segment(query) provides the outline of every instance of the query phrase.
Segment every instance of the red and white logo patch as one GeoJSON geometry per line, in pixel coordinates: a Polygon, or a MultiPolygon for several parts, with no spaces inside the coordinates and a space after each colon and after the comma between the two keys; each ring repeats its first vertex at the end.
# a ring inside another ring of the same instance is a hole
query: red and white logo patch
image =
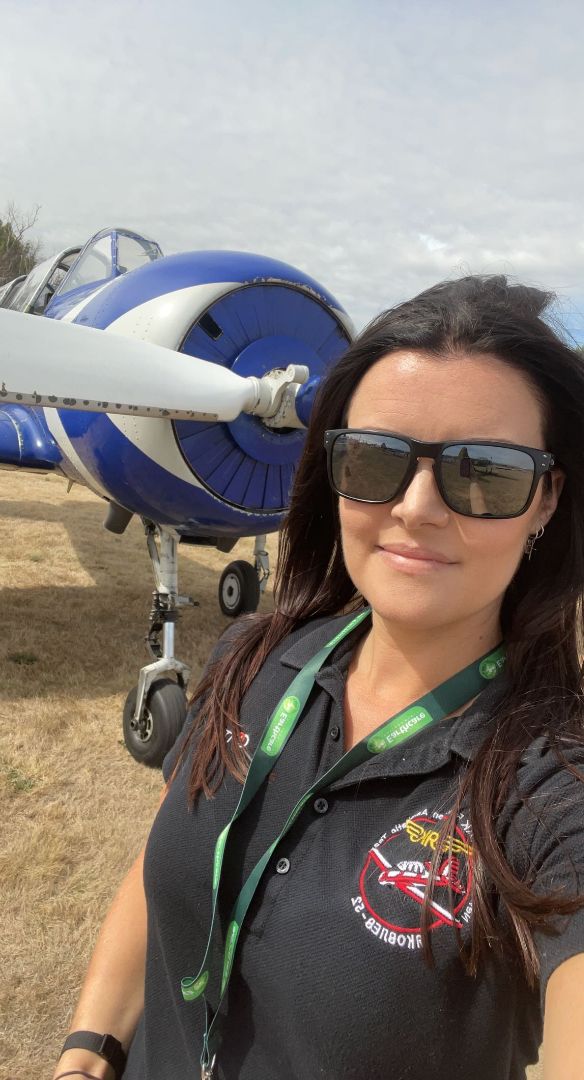
{"type": "MultiPolygon", "coordinates": [[[[250,738],[248,733],[240,729],[237,734],[237,737],[239,741],[246,750],[249,745],[250,738]]],[[[226,743],[230,743],[233,738],[233,733],[231,729],[225,728],[226,743]]]]}
{"type": "MultiPolygon", "coordinates": [[[[413,950],[422,946],[421,929],[421,910],[426,898],[430,866],[436,847],[443,814],[424,810],[392,828],[390,832],[383,834],[368,850],[359,877],[359,895],[352,898],[353,909],[362,919],[367,930],[388,944],[413,950]]],[[[428,930],[436,931],[445,926],[463,928],[470,920],[473,905],[470,896],[472,880],[472,845],[470,839],[470,822],[461,816],[455,828],[454,835],[443,847],[430,903],[431,920],[428,930]]]]}

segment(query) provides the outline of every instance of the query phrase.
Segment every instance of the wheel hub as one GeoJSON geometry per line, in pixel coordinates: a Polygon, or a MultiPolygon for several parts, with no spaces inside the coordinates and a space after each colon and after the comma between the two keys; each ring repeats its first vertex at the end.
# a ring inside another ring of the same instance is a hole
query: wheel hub
{"type": "Polygon", "coordinates": [[[238,579],[235,574],[230,573],[225,576],[223,587],[223,598],[226,606],[231,608],[236,607],[240,597],[240,584],[238,579]]]}
{"type": "Polygon", "coordinates": [[[152,715],[149,709],[144,708],[142,717],[138,720],[132,719],[130,726],[133,731],[141,742],[147,742],[151,739],[153,728],[152,715]]]}

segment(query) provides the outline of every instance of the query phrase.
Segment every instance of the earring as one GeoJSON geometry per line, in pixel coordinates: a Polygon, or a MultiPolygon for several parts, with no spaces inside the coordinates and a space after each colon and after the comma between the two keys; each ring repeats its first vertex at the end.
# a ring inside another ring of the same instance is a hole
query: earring
{"type": "Polygon", "coordinates": [[[530,561],[536,544],[536,543],[544,534],[544,526],[541,524],[535,534],[530,534],[527,539],[524,551],[530,561]]]}

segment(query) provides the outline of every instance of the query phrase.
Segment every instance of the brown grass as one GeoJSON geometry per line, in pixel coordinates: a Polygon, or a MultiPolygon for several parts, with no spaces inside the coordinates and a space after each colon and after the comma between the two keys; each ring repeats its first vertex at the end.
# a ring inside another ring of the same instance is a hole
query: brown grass
{"type": "MultiPolygon", "coordinates": [[[[51,1075],[100,921],[123,874],[143,844],[159,797],[162,775],[135,763],[122,744],[121,714],[126,692],[135,684],[139,667],[148,660],[143,643],[153,583],[141,525],[134,520],[123,538],[103,531],[104,504],[85,490],[75,486],[69,496],[61,478],[0,472],[0,571],[2,627],[0,634],[0,799],[2,827],[0,845],[0,1080],[40,1080],[51,1075]]],[[[191,664],[196,679],[213,643],[226,624],[216,598],[219,574],[230,558],[252,557],[253,541],[246,540],[228,557],[210,549],[181,547],[179,588],[198,599],[201,605],[182,614],[177,637],[177,653],[191,664]]]]}
{"type": "MultiPolygon", "coordinates": [[[[85,490],[75,486],[69,496],[61,478],[0,472],[0,577],[1,593],[0,685],[0,1080],[44,1080],[51,1075],[98,928],[116,887],[145,840],[161,790],[161,774],[136,764],[122,745],[121,716],[124,699],[146,657],[143,641],[153,583],[140,522],[133,521],[123,538],[103,531],[104,504],[85,490]]],[[[216,599],[219,573],[231,558],[251,558],[253,541],[242,541],[229,557],[205,548],[181,548],[179,588],[200,600],[200,606],[181,615],[177,638],[177,654],[192,664],[195,678],[225,623],[216,599]]],[[[264,610],[272,603],[269,593],[261,600],[264,610]]]]}

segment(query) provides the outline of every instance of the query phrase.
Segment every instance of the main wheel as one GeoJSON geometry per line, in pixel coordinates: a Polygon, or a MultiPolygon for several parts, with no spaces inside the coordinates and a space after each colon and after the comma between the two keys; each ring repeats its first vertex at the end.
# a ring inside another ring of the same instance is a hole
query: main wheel
{"type": "Polygon", "coordinates": [[[166,754],[174,744],[185,721],[187,709],[185,691],[172,679],[162,678],[153,683],[147,695],[142,717],[138,722],[134,722],[134,713],[137,697],[137,687],[133,688],[128,695],[123,709],[123,730],[126,747],[135,760],[153,767],[160,766],[166,754]]]}
{"type": "Polygon", "coordinates": [[[236,560],[228,565],[221,576],[219,584],[219,601],[222,612],[228,616],[234,617],[245,612],[256,612],[260,598],[260,588],[258,576],[254,566],[243,560],[236,560]]]}

